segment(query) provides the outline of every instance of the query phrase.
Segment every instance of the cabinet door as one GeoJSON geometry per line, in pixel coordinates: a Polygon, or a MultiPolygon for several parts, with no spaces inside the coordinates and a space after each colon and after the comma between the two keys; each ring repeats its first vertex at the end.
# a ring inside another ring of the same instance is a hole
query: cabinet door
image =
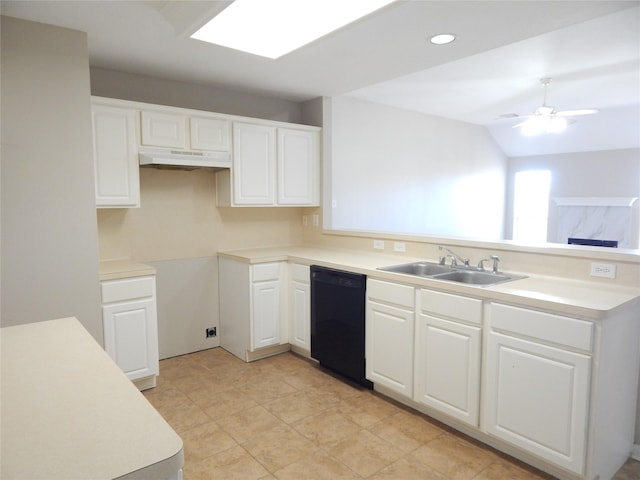
{"type": "Polygon", "coordinates": [[[591,361],[588,356],[504,335],[491,331],[488,336],[486,387],[486,396],[484,404],[484,422],[487,432],[578,474],[583,474],[585,468],[588,404],[591,361]]]}
{"type": "Polygon", "coordinates": [[[375,302],[369,301],[367,305],[366,328],[366,378],[377,384],[384,386],[407,397],[412,397],[413,393],[414,327],[414,312],[375,302]]]}
{"type": "Polygon", "coordinates": [[[291,284],[290,299],[291,335],[290,340],[291,343],[310,352],[310,284],[292,280],[291,284]]]}
{"type": "Polygon", "coordinates": [[[238,123],[234,123],[233,132],[233,145],[234,151],[232,171],[235,203],[241,205],[275,205],[275,127],[238,123]]]}
{"type": "Polygon", "coordinates": [[[319,189],[319,132],[279,128],[278,133],[278,204],[285,205],[317,205],[319,201],[317,193],[319,189]]]}
{"type": "Polygon", "coordinates": [[[149,111],[141,111],[141,144],[147,146],[152,146],[173,148],[186,149],[185,137],[186,127],[186,117],[181,115],[149,111]]]}
{"type": "Polygon", "coordinates": [[[135,380],[159,374],[156,306],[154,298],[130,302],[111,304],[103,306],[103,322],[105,349],[115,362],[131,380],[135,380]]]}
{"type": "Polygon", "coordinates": [[[456,418],[477,428],[479,420],[481,333],[480,328],[421,314],[419,318],[416,335],[416,359],[415,400],[456,418]]]}
{"type": "Polygon", "coordinates": [[[96,205],[100,207],[139,207],[140,203],[139,184],[139,170],[137,154],[136,125],[136,114],[134,110],[98,105],[92,105],[93,149],[95,169],[95,183],[96,205]]]}
{"type": "Polygon", "coordinates": [[[191,149],[198,150],[202,150],[228,152],[230,151],[230,124],[229,120],[210,118],[191,117],[190,120],[190,143],[191,149]]]}
{"type": "Polygon", "coordinates": [[[252,284],[252,350],[272,345],[280,344],[280,280],[270,280],[272,281],[258,282],[252,284]]]}

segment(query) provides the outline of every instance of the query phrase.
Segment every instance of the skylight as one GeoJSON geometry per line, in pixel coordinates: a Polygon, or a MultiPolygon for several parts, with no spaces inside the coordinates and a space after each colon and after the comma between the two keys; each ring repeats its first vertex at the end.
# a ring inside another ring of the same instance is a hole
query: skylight
{"type": "Polygon", "coordinates": [[[192,38],[265,57],[276,59],[391,3],[396,0],[235,0],[233,3],[193,34],[192,38]]]}

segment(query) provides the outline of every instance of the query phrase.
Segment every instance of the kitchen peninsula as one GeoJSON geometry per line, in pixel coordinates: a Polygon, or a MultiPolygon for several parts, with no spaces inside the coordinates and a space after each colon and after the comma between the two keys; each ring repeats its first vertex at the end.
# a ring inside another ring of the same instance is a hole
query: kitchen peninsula
{"type": "Polygon", "coordinates": [[[610,479],[625,462],[633,449],[633,428],[637,391],[640,324],[637,320],[639,288],[520,272],[525,278],[487,286],[479,286],[379,270],[379,268],[423,259],[344,250],[309,247],[286,247],[220,252],[220,285],[232,284],[236,291],[246,291],[246,304],[260,307],[240,316],[230,295],[221,295],[221,345],[247,361],[271,355],[290,344],[296,352],[309,354],[309,338],[300,338],[303,305],[309,305],[300,271],[312,264],[367,275],[366,322],[366,376],[380,393],[424,413],[452,427],[562,479],[610,479]],[[264,278],[264,269],[281,273],[264,278]]]}
{"type": "Polygon", "coordinates": [[[66,480],[79,479],[179,479],[183,461],[182,440],[147,401],[74,317],[1,328],[2,364],[2,478],[66,480]]]}

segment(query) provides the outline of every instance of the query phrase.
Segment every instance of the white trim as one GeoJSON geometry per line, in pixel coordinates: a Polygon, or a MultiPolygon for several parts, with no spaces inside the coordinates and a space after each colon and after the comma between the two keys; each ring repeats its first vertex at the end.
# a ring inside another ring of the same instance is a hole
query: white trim
{"type": "Polygon", "coordinates": [[[630,207],[637,201],[638,197],[554,197],[553,200],[557,206],[594,206],[617,207],[630,207]]]}
{"type": "Polygon", "coordinates": [[[631,458],[640,461],[640,444],[635,444],[631,454],[631,458]]]}

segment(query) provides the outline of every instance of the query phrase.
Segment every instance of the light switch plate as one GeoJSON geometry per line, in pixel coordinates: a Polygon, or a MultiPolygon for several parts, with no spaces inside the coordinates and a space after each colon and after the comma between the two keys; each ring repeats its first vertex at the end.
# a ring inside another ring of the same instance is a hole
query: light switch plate
{"type": "Polygon", "coordinates": [[[373,248],[383,250],[385,247],[385,242],[382,240],[373,240],[373,248]]]}
{"type": "Polygon", "coordinates": [[[394,251],[399,252],[406,252],[406,246],[404,242],[394,242],[393,247],[394,251]]]}

